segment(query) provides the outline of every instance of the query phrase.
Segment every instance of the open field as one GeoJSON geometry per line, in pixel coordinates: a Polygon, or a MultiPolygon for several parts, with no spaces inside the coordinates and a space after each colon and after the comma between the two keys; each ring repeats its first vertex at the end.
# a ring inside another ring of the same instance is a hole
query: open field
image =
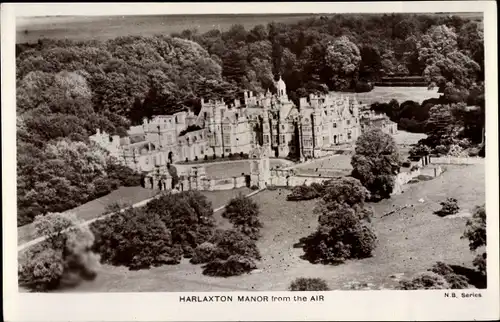
{"type": "MultiPolygon", "coordinates": [[[[202,15],[168,15],[128,16],[60,16],[38,17],[18,17],[16,23],[16,43],[36,42],[39,38],[47,38],[81,40],[105,40],[116,37],[133,35],[144,36],[149,36],[157,34],[169,34],[175,32],[180,32],[186,29],[197,28],[200,33],[219,28],[222,31],[226,31],[235,23],[242,24],[248,30],[259,24],[265,24],[272,22],[292,23],[312,16],[326,16],[330,14],[248,14],[216,15],[212,14],[202,15]]],[[[459,16],[480,21],[482,17],[482,13],[453,13],[459,16]]],[[[436,15],[449,15],[446,13],[440,13],[436,15]]]]}
{"type": "Polygon", "coordinates": [[[428,90],[427,87],[375,87],[372,91],[364,93],[330,92],[334,94],[355,97],[356,99],[364,104],[371,104],[376,102],[383,103],[388,103],[390,100],[395,99],[401,104],[405,101],[410,100],[420,103],[425,100],[431,98],[438,98],[441,94],[437,92],[437,88],[432,90],[428,90]]]}
{"type": "Polygon", "coordinates": [[[287,23],[296,21],[313,16],[315,14],[297,14],[275,15],[256,14],[254,15],[160,15],[138,16],[70,16],[48,17],[34,17],[18,19],[16,23],[16,43],[32,43],[41,38],[81,40],[106,40],[121,36],[151,36],[159,34],[165,35],[195,28],[201,33],[214,29],[226,31],[234,24],[241,24],[248,30],[259,24],[266,24],[273,21],[287,23]]]}
{"type": "Polygon", "coordinates": [[[363,260],[349,261],[339,266],[315,265],[301,259],[302,249],[292,247],[301,238],[314,231],[317,225],[317,217],[311,213],[316,201],[290,202],[286,201],[287,190],[282,189],[261,192],[253,197],[262,210],[261,219],[264,225],[262,238],[257,243],[263,257],[256,271],[239,277],[219,278],[202,275],[200,266],[189,264],[186,259],[180,265],[159,267],[140,271],[130,271],[126,268],[104,265],[95,281],[84,283],[69,292],[195,291],[264,290],[286,290],[291,281],[298,277],[317,277],[326,279],[332,289],[348,289],[351,282],[372,283],[374,288],[389,288],[397,283],[395,276],[410,276],[428,268],[438,261],[467,267],[471,267],[474,254],[469,251],[467,241],[460,238],[463,233],[467,216],[474,206],[485,203],[485,164],[466,166],[448,166],[448,171],[436,179],[408,186],[402,194],[372,205],[375,211],[373,223],[379,242],[373,257],[363,260]],[[440,207],[439,202],[448,197],[453,197],[459,200],[462,215],[451,218],[441,218],[432,213],[440,207]],[[383,215],[389,211],[407,204],[413,206],[388,216],[383,215]]]}

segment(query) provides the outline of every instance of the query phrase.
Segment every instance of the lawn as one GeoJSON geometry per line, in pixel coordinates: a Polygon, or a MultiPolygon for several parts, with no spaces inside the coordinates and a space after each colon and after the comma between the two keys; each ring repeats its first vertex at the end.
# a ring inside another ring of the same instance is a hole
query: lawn
{"type": "Polygon", "coordinates": [[[346,154],[338,154],[315,160],[309,163],[301,164],[294,167],[295,172],[300,175],[311,175],[332,176],[336,176],[348,174],[352,171],[351,161],[352,155],[346,154]]]}
{"type": "MultiPolygon", "coordinates": [[[[68,211],[76,214],[80,219],[85,220],[92,219],[102,214],[107,206],[115,202],[122,203],[133,204],[152,197],[158,193],[158,190],[145,189],[141,187],[120,187],[120,188],[102,197],[91,201],[68,211]]],[[[18,228],[18,245],[20,245],[35,238],[35,232],[32,223],[18,228]]]]}
{"type": "MultiPolygon", "coordinates": [[[[240,176],[243,174],[247,175],[250,174],[250,162],[247,160],[239,160],[235,161],[221,162],[204,165],[207,177],[215,179],[229,178],[234,177],[240,176]]],[[[272,168],[279,165],[281,166],[285,166],[293,164],[291,161],[278,159],[270,159],[270,167],[272,168]]]]}
{"type": "Polygon", "coordinates": [[[140,271],[130,271],[122,267],[103,266],[96,280],[82,284],[68,292],[203,291],[257,290],[264,291],[279,291],[286,290],[291,281],[302,276],[324,278],[333,289],[348,289],[351,282],[372,283],[374,288],[389,288],[396,283],[394,276],[410,276],[428,268],[437,261],[469,267],[474,257],[468,248],[468,242],[460,238],[464,230],[467,215],[477,205],[485,203],[485,165],[457,166],[448,166],[448,171],[436,179],[407,186],[404,193],[373,205],[375,212],[373,223],[379,242],[373,257],[363,260],[349,261],[339,266],[315,265],[301,259],[302,249],[292,247],[301,238],[315,230],[318,218],[311,212],[317,201],[293,202],[286,201],[287,190],[282,189],[261,192],[253,197],[261,209],[261,220],[264,225],[262,238],[257,242],[263,258],[256,271],[239,277],[221,278],[204,276],[200,266],[189,264],[186,259],[180,265],[159,267],[140,271]],[[438,217],[432,212],[440,208],[439,203],[447,197],[453,197],[459,200],[462,216],[447,218],[438,217]],[[383,215],[396,208],[407,204],[412,206],[388,216],[383,215]]]}

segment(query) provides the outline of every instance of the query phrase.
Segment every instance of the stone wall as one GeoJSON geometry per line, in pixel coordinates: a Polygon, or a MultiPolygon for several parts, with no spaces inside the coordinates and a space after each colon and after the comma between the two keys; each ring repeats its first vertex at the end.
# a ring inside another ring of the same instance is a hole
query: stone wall
{"type": "Polygon", "coordinates": [[[442,157],[430,157],[430,163],[435,164],[451,164],[464,165],[481,164],[485,162],[485,159],[480,157],[458,157],[444,156],[442,157]]]}

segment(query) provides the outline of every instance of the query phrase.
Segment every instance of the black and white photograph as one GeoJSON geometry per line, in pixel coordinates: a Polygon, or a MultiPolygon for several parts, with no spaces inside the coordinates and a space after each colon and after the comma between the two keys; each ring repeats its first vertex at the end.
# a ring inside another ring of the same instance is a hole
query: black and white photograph
{"type": "Polygon", "coordinates": [[[213,3],[211,12],[189,11],[196,4],[185,4],[184,11],[171,14],[166,3],[127,5],[167,7],[161,12],[117,14],[90,3],[96,14],[50,12],[51,4],[44,4],[45,15],[20,15],[16,9],[11,81],[13,103],[6,107],[2,101],[2,119],[9,108],[14,137],[1,136],[14,148],[2,154],[13,158],[8,189],[15,208],[3,215],[17,219],[16,233],[17,285],[19,296],[86,295],[109,293],[174,293],[173,305],[188,305],[195,312],[200,302],[227,303],[299,305],[299,301],[329,307],[328,294],[385,294],[389,291],[426,291],[451,305],[497,305],[488,312],[498,312],[498,275],[498,248],[498,186],[490,188],[486,180],[498,185],[497,122],[497,77],[489,62],[496,61],[496,36],[493,59],[486,44],[485,9],[487,2],[482,7],[469,3],[468,11],[419,10],[372,12],[365,10],[318,12],[311,2],[309,10],[288,10],[249,13],[232,3],[233,13],[213,12],[227,3],[213,3]]]}

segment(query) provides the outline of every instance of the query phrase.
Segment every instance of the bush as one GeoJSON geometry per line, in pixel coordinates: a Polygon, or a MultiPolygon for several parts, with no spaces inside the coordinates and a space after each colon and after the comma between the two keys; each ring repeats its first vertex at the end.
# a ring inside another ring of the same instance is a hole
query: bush
{"type": "Polygon", "coordinates": [[[35,252],[28,250],[20,260],[18,271],[20,284],[36,291],[43,291],[52,290],[58,288],[64,272],[64,260],[62,255],[62,251],[48,248],[38,252],[35,252]]]}
{"type": "Polygon", "coordinates": [[[320,195],[317,190],[310,186],[308,186],[304,184],[304,185],[297,186],[293,188],[291,193],[287,196],[287,200],[290,201],[294,201],[309,200],[314,199],[320,197],[320,195]]]}
{"type": "Polygon", "coordinates": [[[373,85],[369,82],[363,81],[357,81],[355,85],[355,92],[358,93],[369,92],[373,89],[373,85]]]}
{"type": "Polygon", "coordinates": [[[482,275],[486,275],[486,268],[487,256],[486,252],[481,253],[483,254],[478,254],[473,261],[473,264],[478,270],[482,275]]]}
{"type": "Polygon", "coordinates": [[[198,161],[198,156],[195,156],[194,161],[198,161]]]}
{"type": "Polygon", "coordinates": [[[465,276],[456,274],[450,266],[446,264],[441,262],[437,262],[429,271],[437,274],[443,276],[449,285],[451,289],[466,289],[470,287],[469,281],[465,276]]]}
{"type": "Polygon", "coordinates": [[[260,188],[256,185],[253,185],[249,188],[252,190],[257,190],[260,188]]]}
{"type": "Polygon", "coordinates": [[[238,276],[251,271],[256,268],[256,264],[252,258],[246,256],[236,255],[232,255],[226,260],[216,259],[208,263],[203,266],[203,273],[204,275],[221,277],[238,276]]]}
{"type": "Polygon", "coordinates": [[[158,215],[147,213],[143,209],[129,208],[124,212],[93,223],[92,228],[96,237],[93,249],[101,255],[103,262],[118,266],[122,265],[134,270],[148,268],[165,264],[179,264],[183,251],[182,247],[174,244],[172,235],[158,215]]]}
{"type": "Polygon", "coordinates": [[[448,283],[444,277],[435,273],[431,272],[424,272],[419,274],[411,280],[401,280],[397,289],[402,290],[411,290],[432,289],[451,289],[448,283]]]}
{"type": "Polygon", "coordinates": [[[208,155],[205,155],[204,158],[205,161],[209,160],[208,159],[208,155]]]}
{"type": "Polygon", "coordinates": [[[462,238],[467,238],[469,241],[469,247],[472,252],[483,246],[486,246],[486,218],[485,205],[475,207],[472,218],[468,219],[466,224],[466,228],[464,234],[462,238]]]}
{"type": "Polygon", "coordinates": [[[265,188],[268,190],[273,191],[278,189],[279,188],[275,185],[269,185],[265,188]]]}
{"type": "Polygon", "coordinates": [[[212,261],[216,256],[217,247],[215,244],[208,242],[204,242],[196,247],[195,251],[194,249],[194,254],[190,261],[192,264],[196,264],[205,263],[212,261]]]}
{"type": "Polygon", "coordinates": [[[50,213],[44,216],[37,216],[34,222],[35,230],[38,236],[48,236],[45,241],[29,249],[21,256],[18,268],[20,284],[36,291],[43,291],[57,288],[61,283],[71,277],[73,286],[84,280],[90,280],[96,277],[99,264],[99,257],[90,250],[95,237],[87,226],[83,226],[74,214],[62,213],[50,213]]]}
{"type": "Polygon", "coordinates": [[[406,161],[402,162],[401,166],[405,168],[410,168],[411,166],[411,162],[409,161],[406,161]]]}
{"type": "Polygon", "coordinates": [[[459,207],[455,198],[447,198],[445,201],[440,203],[442,207],[443,208],[435,212],[435,214],[442,217],[458,213],[459,207]]]}
{"type": "Polygon", "coordinates": [[[233,255],[240,255],[260,260],[261,256],[259,251],[255,243],[251,238],[239,231],[233,229],[231,230],[217,230],[209,241],[217,246],[216,254],[216,258],[222,259],[226,259],[233,255]]]}
{"type": "Polygon", "coordinates": [[[322,279],[318,278],[297,278],[296,280],[291,283],[289,287],[289,291],[328,291],[330,290],[326,281],[322,279]]]}

